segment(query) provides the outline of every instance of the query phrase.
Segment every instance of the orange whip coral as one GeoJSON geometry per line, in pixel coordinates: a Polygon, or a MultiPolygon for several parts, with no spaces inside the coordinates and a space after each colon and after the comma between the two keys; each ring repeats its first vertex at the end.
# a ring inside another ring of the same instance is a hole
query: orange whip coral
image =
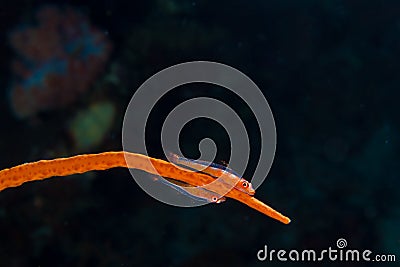
{"type": "MultiPolygon", "coordinates": [[[[107,152],[96,154],[86,154],[65,158],[59,158],[51,160],[43,160],[35,162],[22,164],[11,168],[0,171],[0,191],[11,187],[15,187],[27,182],[41,180],[57,176],[65,176],[82,173],[95,170],[104,170],[117,167],[139,169],[149,173],[159,175],[177,180],[195,186],[203,186],[211,183],[216,180],[209,175],[201,173],[189,171],[163,160],[149,157],[141,154],[120,151],[118,152],[107,152]]],[[[260,212],[285,224],[289,223],[290,219],[252,196],[233,187],[225,196],[236,200],[260,212]]]]}

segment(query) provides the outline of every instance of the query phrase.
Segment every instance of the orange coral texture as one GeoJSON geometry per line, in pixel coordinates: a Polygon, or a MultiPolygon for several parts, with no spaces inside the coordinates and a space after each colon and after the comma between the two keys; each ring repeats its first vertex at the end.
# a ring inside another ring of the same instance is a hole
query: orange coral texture
{"type": "MultiPolygon", "coordinates": [[[[0,171],[0,191],[11,187],[15,187],[27,182],[41,180],[57,176],[65,176],[82,173],[95,170],[104,170],[117,167],[139,169],[149,173],[178,180],[196,186],[203,186],[211,183],[216,180],[208,175],[196,172],[188,171],[178,167],[166,161],[149,157],[144,155],[133,153],[120,151],[118,152],[107,152],[96,154],[89,154],[79,155],[67,158],[61,158],[50,160],[44,160],[20,165],[0,171]]],[[[289,223],[290,219],[252,196],[251,196],[234,188],[226,194],[227,197],[235,199],[260,212],[285,224],[289,223]]]]}

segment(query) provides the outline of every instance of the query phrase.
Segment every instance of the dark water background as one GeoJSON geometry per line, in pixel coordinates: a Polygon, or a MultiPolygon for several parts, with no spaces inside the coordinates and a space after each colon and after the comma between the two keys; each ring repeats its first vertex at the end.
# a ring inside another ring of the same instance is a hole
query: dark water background
{"type": "MultiPolygon", "coordinates": [[[[399,159],[400,129],[399,103],[400,67],[400,1],[176,1],[82,1],[52,2],[56,6],[62,7],[67,4],[86,15],[93,26],[103,31],[114,47],[101,72],[82,96],[69,105],[58,109],[43,110],[27,118],[18,118],[10,107],[9,92],[15,79],[11,63],[17,56],[9,41],[9,35],[19,25],[31,26],[35,12],[50,2],[17,0],[2,4],[0,8],[1,50],[0,79],[1,91],[0,116],[1,120],[0,167],[5,168],[40,159],[121,149],[121,127],[125,109],[136,88],[157,71],[178,63],[195,60],[209,60],[231,65],[248,75],[263,91],[274,113],[278,137],[276,156],[267,180],[257,191],[257,197],[291,217],[291,225],[283,225],[233,200],[221,204],[189,209],[172,207],[156,201],[139,189],[126,169],[115,169],[26,184],[0,193],[0,266],[298,266],[366,266],[366,263],[324,261],[320,263],[278,262],[259,262],[255,254],[266,245],[271,249],[335,249],[338,238],[345,238],[352,249],[369,249],[375,254],[397,254],[397,263],[369,263],[373,266],[397,266],[400,259],[399,159]],[[99,143],[86,147],[78,146],[70,133],[71,121],[80,110],[100,101],[112,103],[116,115],[99,143]]],[[[221,127],[208,121],[201,121],[188,126],[182,134],[182,149],[191,157],[199,157],[198,144],[203,137],[211,137],[218,141],[218,161],[230,158],[226,135],[221,127]]],[[[171,109],[171,101],[184,100],[199,95],[194,86],[178,89],[153,118],[149,146],[152,156],[164,158],[159,145],[159,131],[166,113],[171,109]]],[[[222,90],[216,90],[215,96],[229,104],[242,115],[251,131],[252,117],[222,90]]],[[[250,165],[257,161],[258,154],[252,152],[250,165]]],[[[251,178],[251,167],[245,175],[251,178]]]]}

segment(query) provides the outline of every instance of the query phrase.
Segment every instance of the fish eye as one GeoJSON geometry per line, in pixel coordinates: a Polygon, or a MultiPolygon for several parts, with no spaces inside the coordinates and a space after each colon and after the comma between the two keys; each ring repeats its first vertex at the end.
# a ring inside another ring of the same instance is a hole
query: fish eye
{"type": "Polygon", "coordinates": [[[248,187],[248,182],[246,181],[245,180],[242,184],[243,187],[246,188],[248,187]]]}

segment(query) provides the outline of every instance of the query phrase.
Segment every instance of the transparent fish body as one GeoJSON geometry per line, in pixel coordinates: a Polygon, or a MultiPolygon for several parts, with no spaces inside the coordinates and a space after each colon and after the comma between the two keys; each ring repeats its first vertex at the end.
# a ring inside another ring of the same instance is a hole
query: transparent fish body
{"type": "Polygon", "coordinates": [[[233,170],[225,166],[216,163],[200,160],[189,159],[175,154],[171,154],[172,158],[172,162],[175,164],[184,166],[192,169],[198,171],[208,174],[216,178],[221,179],[226,183],[233,186],[237,189],[245,193],[250,195],[254,195],[255,191],[250,182],[243,178],[233,170]]]}
{"type": "Polygon", "coordinates": [[[219,203],[223,202],[227,199],[226,198],[218,194],[203,188],[190,185],[186,183],[178,181],[173,179],[162,177],[153,176],[153,180],[162,183],[191,198],[198,201],[204,201],[210,203],[219,203]]]}

